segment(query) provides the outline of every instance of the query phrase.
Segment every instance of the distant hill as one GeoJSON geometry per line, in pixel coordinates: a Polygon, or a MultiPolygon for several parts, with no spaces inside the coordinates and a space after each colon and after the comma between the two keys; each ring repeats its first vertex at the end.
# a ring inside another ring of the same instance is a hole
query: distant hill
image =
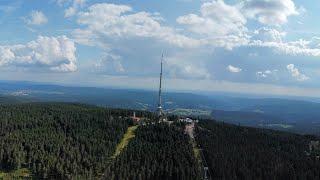
{"type": "Polygon", "coordinates": [[[0,104],[7,104],[16,103],[23,102],[23,99],[22,98],[18,98],[13,96],[8,96],[0,95],[0,104]]]}
{"type": "MultiPolygon", "coordinates": [[[[271,98],[245,97],[242,95],[238,97],[234,95],[230,96],[220,94],[214,95],[180,92],[164,92],[163,97],[163,107],[167,112],[183,116],[197,116],[209,118],[210,115],[219,120],[237,124],[247,125],[257,127],[263,126],[274,129],[289,130],[296,132],[320,134],[320,103],[302,100],[271,98]],[[260,122],[268,122],[263,125],[260,122]]],[[[1,102],[11,102],[20,101],[27,102],[31,101],[42,102],[68,102],[83,103],[101,106],[106,106],[116,108],[145,110],[154,111],[157,104],[157,92],[148,90],[84,87],[73,87],[27,82],[22,82],[0,81],[0,95],[7,97],[1,102]]]]}
{"type": "MultiPolygon", "coordinates": [[[[111,107],[124,108],[136,109],[155,110],[157,102],[157,92],[155,91],[142,90],[126,89],[101,88],[89,87],[70,87],[54,85],[50,85],[27,82],[6,82],[0,81],[0,94],[3,94],[18,97],[27,97],[36,101],[45,101],[68,102],[78,102],[111,107]]],[[[168,109],[178,108],[201,109],[205,109],[209,110],[213,107],[221,106],[221,109],[224,104],[222,101],[209,98],[201,95],[189,93],[181,93],[169,92],[163,94],[164,102],[164,107],[168,109]]]]}
{"type": "Polygon", "coordinates": [[[315,121],[316,122],[300,121],[298,122],[286,121],[286,118],[279,116],[275,115],[271,115],[271,113],[254,112],[246,111],[229,111],[217,110],[213,110],[211,115],[215,120],[233,124],[237,125],[253,127],[262,128],[272,129],[277,130],[293,132],[305,134],[313,134],[320,135],[320,123],[315,121]]]}
{"type": "Polygon", "coordinates": [[[234,124],[238,124],[248,126],[261,126],[261,127],[267,124],[285,123],[283,120],[275,116],[273,116],[259,112],[255,112],[237,111],[229,111],[217,110],[213,110],[211,114],[212,117],[220,121],[223,121],[234,124]]]}

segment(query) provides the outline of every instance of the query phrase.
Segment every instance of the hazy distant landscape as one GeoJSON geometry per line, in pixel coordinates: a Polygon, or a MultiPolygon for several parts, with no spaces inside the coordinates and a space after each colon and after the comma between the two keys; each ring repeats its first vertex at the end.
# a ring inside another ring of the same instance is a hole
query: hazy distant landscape
{"type": "MultiPolygon", "coordinates": [[[[305,100],[282,99],[278,97],[266,98],[251,97],[245,98],[240,94],[226,95],[222,97],[221,95],[200,95],[195,93],[175,92],[165,92],[163,95],[165,110],[169,113],[184,116],[209,118],[238,125],[289,131],[301,133],[320,134],[320,103],[313,102],[305,100]]],[[[157,93],[156,91],[129,89],[95,88],[89,87],[71,87],[37,83],[27,82],[6,82],[2,81],[0,84],[0,102],[5,103],[30,102],[71,102],[84,103],[115,108],[132,109],[154,111],[157,101],[156,97],[157,93]]]]}

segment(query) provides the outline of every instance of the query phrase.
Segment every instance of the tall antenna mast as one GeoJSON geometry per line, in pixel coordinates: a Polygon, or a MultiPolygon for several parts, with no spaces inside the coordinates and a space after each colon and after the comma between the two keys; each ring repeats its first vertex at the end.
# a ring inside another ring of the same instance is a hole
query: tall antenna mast
{"type": "Polygon", "coordinates": [[[161,97],[162,89],[162,81],[163,65],[163,53],[162,55],[161,60],[161,64],[160,79],[159,89],[158,102],[158,107],[157,109],[159,118],[161,118],[164,114],[162,108],[162,101],[161,97]]]}

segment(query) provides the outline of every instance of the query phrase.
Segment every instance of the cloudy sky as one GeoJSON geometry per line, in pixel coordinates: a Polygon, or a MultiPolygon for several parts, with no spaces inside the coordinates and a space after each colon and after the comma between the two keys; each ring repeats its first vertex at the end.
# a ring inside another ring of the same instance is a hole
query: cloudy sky
{"type": "Polygon", "coordinates": [[[318,21],[320,17],[320,0],[216,0],[118,0],[114,1],[104,0],[28,0],[1,0],[0,5],[0,80],[21,80],[87,86],[105,86],[156,89],[161,55],[164,52],[165,88],[169,90],[216,91],[308,96],[320,96],[320,27],[318,21]]]}

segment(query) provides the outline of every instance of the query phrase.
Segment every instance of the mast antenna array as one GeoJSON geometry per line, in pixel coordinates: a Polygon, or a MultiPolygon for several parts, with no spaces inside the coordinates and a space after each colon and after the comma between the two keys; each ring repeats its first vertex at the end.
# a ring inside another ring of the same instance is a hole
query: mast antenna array
{"type": "Polygon", "coordinates": [[[157,110],[158,116],[160,120],[164,118],[164,113],[162,107],[162,84],[163,68],[163,59],[164,57],[162,52],[161,63],[160,79],[159,89],[158,100],[158,106],[157,110]]]}

